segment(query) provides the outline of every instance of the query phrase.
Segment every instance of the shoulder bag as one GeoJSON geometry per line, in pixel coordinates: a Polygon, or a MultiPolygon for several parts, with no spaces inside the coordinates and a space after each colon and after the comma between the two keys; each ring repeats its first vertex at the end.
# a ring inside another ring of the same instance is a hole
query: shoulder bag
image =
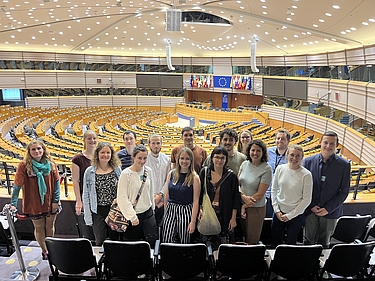
{"type": "Polygon", "coordinates": [[[211,200],[210,199],[207,193],[206,181],[207,171],[207,167],[205,168],[204,185],[204,190],[202,206],[203,212],[203,216],[199,222],[197,228],[199,232],[203,235],[218,235],[221,231],[221,226],[216,214],[212,206],[211,200]]]}
{"type": "MultiPolygon", "coordinates": [[[[131,222],[123,215],[118,205],[117,200],[118,199],[114,199],[114,200],[111,206],[110,205],[110,210],[105,220],[107,224],[111,229],[111,230],[119,232],[125,232],[128,226],[131,222]]],[[[135,200],[133,204],[133,208],[135,208],[137,204],[145,184],[147,178],[148,172],[147,174],[146,166],[144,169],[144,173],[142,183],[135,200]]]]}

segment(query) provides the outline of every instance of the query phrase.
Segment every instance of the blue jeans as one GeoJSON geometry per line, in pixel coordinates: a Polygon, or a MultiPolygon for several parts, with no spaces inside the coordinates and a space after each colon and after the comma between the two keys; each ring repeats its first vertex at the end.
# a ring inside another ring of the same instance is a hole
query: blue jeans
{"type": "Polygon", "coordinates": [[[299,232],[300,232],[302,227],[304,223],[305,218],[303,214],[300,215],[286,222],[282,222],[277,218],[276,214],[273,215],[272,226],[272,239],[275,246],[285,243],[286,244],[290,244],[292,245],[296,244],[299,232]]]}

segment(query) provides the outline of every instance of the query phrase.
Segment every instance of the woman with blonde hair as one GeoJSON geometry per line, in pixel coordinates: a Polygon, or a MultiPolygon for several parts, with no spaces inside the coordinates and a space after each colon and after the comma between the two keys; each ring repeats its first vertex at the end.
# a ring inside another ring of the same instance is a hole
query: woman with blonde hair
{"type": "Polygon", "coordinates": [[[243,153],[245,156],[246,154],[246,150],[248,146],[252,140],[253,139],[252,134],[249,130],[246,129],[246,130],[241,131],[240,135],[239,133],[239,140],[237,148],[237,151],[243,153]]]}
{"type": "Polygon", "coordinates": [[[97,246],[100,246],[108,236],[113,240],[117,240],[117,233],[111,230],[110,229],[105,222],[105,219],[109,213],[110,207],[117,194],[118,179],[119,179],[121,172],[121,163],[110,143],[106,142],[99,142],[95,150],[92,161],[92,166],[88,167],[85,172],[83,182],[83,193],[82,200],[84,208],[84,218],[86,225],[92,226],[95,238],[95,242],[97,246]]]}
{"type": "Polygon", "coordinates": [[[196,223],[199,207],[199,199],[201,187],[200,184],[200,180],[194,169],[194,158],[193,153],[189,148],[185,147],[179,151],[177,158],[176,168],[169,173],[166,181],[167,187],[165,190],[164,199],[166,203],[162,235],[162,242],[175,242],[176,236],[180,243],[185,244],[190,243],[190,237],[196,227],[196,223]]]}
{"type": "Polygon", "coordinates": [[[42,250],[42,255],[43,259],[47,259],[48,254],[45,242],[45,237],[54,237],[56,215],[58,210],[58,205],[60,198],[60,189],[59,174],[57,166],[50,157],[45,145],[42,141],[34,140],[27,145],[27,152],[23,161],[19,163],[15,177],[11,201],[13,208],[17,207],[19,192],[21,188],[23,196],[22,205],[22,210],[24,214],[31,218],[35,229],[34,235],[42,250]]]}
{"type": "Polygon", "coordinates": [[[71,168],[74,191],[76,199],[75,210],[77,222],[78,227],[80,236],[87,238],[93,241],[95,240],[92,228],[85,225],[83,215],[82,213],[83,209],[82,199],[83,187],[83,182],[84,174],[86,170],[91,164],[91,160],[92,160],[97,143],[97,134],[91,130],[87,130],[83,136],[83,151],[72,158],[72,166],[71,168]]]}

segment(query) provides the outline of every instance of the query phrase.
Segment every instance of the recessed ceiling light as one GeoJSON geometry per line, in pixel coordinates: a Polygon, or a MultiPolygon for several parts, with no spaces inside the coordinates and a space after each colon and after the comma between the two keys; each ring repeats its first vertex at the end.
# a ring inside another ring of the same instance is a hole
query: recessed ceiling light
{"type": "Polygon", "coordinates": [[[325,13],[326,16],[330,17],[332,15],[329,13],[325,13]]]}
{"type": "Polygon", "coordinates": [[[364,25],[368,26],[370,24],[366,22],[362,22],[362,25],[364,25]]]}
{"type": "Polygon", "coordinates": [[[313,27],[318,28],[318,25],[317,24],[313,24],[313,27]]]}
{"type": "Polygon", "coordinates": [[[371,22],[375,22],[375,19],[371,18],[368,20],[371,22]]]}
{"type": "Polygon", "coordinates": [[[322,19],[318,19],[320,20],[318,21],[323,23],[325,21],[322,19]]]}
{"type": "Polygon", "coordinates": [[[332,8],[336,9],[340,9],[340,6],[337,5],[333,5],[332,8]]]}
{"type": "Polygon", "coordinates": [[[350,30],[355,31],[356,31],[356,28],[355,27],[351,27],[350,30]]]}

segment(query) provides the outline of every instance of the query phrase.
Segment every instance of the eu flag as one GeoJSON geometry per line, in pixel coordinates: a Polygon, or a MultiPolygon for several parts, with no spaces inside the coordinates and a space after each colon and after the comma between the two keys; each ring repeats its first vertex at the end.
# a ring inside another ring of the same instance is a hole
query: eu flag
{"type": "Polygon", "coordinates": [[[214,76],[214,88],[231,88],[231,81],[232,77],[230,76],[214,76]]]}

